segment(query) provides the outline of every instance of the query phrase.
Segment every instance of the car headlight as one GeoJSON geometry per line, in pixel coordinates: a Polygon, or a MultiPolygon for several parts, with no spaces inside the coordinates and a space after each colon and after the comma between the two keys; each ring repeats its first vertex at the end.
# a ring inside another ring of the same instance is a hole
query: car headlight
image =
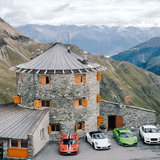
{"type": "Polygon", "coordinates": [[[77,147],[73,149],[74,150],[78,149],[77,148],[77,147]]]}
{"type": "Polygon", "coordinates": [[[120,140],[124,143],[126,141],[124,140],[120,140]]]}
{"type": "Polygon", "coordinates": [[[151,140],[147,137],[145,137],[145,140],[151,140]]]}
{"type": "Polygon", "coordinates": [[[137,140],[134,140],[134,142],[137,142],[137,140]]]}
{"type": "Polygon", "coordinates": [[[61,150],[65,150],[62,148],[61,146],[61,150]]]}
{"type": "Polygon", "coordinates": [[[95,142],[95,145],[98,145],[98,142],[95,142]]]}
{"type": "Polygon", "coordinates": [[[110,140],[108,140],[108,143],[111,144],[110,140]]]}

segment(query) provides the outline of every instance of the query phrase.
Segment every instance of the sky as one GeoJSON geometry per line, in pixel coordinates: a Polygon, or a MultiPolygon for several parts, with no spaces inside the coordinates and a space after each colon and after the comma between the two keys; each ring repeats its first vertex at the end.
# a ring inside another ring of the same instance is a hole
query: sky
{"type": "Polygon", "coordinates": [[[59,25],[65,24],[70,25],[91,25],[122,26],[126,26],[149,27],[156,27],[160,26],[160,0],[0,0],[0,17],[6,21],[10,24],[16,26],[28,24],[37,24],[44,25],[42,24],[59,25]]]}

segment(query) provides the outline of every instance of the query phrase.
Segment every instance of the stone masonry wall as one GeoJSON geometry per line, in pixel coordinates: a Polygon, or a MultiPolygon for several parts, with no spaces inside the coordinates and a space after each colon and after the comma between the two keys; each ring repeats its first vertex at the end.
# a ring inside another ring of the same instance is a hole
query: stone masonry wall
{"type": "Polygon", "coordinates": [[[97,94],[100,93],[99,82],[97,79],[97,72],[86,72],[86,83],[75,84],[75,74],[61,74],[51,75],[51,79],[51,84],[42,85],[40,82],[40,76],[50,76],[50,75],[46,75],[40,74],[36,75],[26,73],[22,73],[22,83],[18,81],[18,94],[22,96],[23,101],[22,105],[29,107],[34,107],[34,99],[37,100],[39,99],[44,100],[51,100],[50,119],[50,123],[61,123],[61,134],[55,132],[50,134],[50,140],[59,140],[60,135],[67,133],[75,133],[75,124],[81,121],[85,121],[85,131],[78,130],[77,134],[80,136],[84,136],[87,131],[97,130],[97,118],[99,115],[99,105],[97,102],[97,94]],[[84,97],[88,99],[88,107],[80,106],[77,108],[74,107],[74,100],[77,99],[84,98],[84,97]],[[35,84],[32,82],[35,81],[35,84]]]}
{"type": "Polygon", "coordinates": [[[156,112],[154,111],[148,110],[146,109],[133,106],[126,106],[122,108],[120,108],[118,104],[102,100],[101,102],[100,109],[100,115],[103,116],[104,121],[103,124],[107,130],[108,126],[108,115],[112,115],[123,116],[123,126],[126,127],[141,127],[139,126],[147,124],[151,124],[155,125],[156,123],[156,112]]]}

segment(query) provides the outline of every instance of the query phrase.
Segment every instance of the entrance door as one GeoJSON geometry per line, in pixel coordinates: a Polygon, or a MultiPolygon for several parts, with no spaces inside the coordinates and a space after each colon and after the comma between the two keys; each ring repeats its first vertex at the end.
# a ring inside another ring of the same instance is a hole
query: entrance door
{"type": "Polygon", "coordinates": [[[116,122],[116,116],[114,115],[109,115],[108,118],[108,130],[113,130],[115,128],[116,122]]]}
{"type": "Polygon", "coordinates": [[[123,128],[123,117],[121,116],[112,115],[108,115],[108,130],[113,130],[115,128],[123,128]]]}
{"type": "Polygon", "coordinates": [[[116,116],[116,126],[114,127],[119,128],[123,128],[123,117],[121,116],[116,116]]]}
{"type": "Polygon", "coordinates": [[[3,144],[4,143],[0,142],[0,160],[3,160],[3,144]]]}

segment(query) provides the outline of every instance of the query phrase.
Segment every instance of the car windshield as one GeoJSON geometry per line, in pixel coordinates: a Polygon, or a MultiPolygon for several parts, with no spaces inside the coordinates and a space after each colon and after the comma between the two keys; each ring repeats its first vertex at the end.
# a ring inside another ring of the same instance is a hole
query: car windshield
{"type": "Polygon", "coordinates": [[[144,131],[146,133],[158,133],[158,129],[154,128],[145,128],[144,131]]]}
{"type": "Polygon", "coordinates": [[[67,145],[69,144],[72,145],[77,143],[76,139],[63,139],[62,144],[67,145]]]}
{"type": "Polygon", "coordinates": [[[122,137],[134,137],[134,134],[131,132],[121,132],[120,135],[122,137]]]}
{"type": "Polygon", "coordinates": [[[102,133],[96,133],[92,135],[92,138],[95,139],[105,139],[107,137],[102,133]]]}

